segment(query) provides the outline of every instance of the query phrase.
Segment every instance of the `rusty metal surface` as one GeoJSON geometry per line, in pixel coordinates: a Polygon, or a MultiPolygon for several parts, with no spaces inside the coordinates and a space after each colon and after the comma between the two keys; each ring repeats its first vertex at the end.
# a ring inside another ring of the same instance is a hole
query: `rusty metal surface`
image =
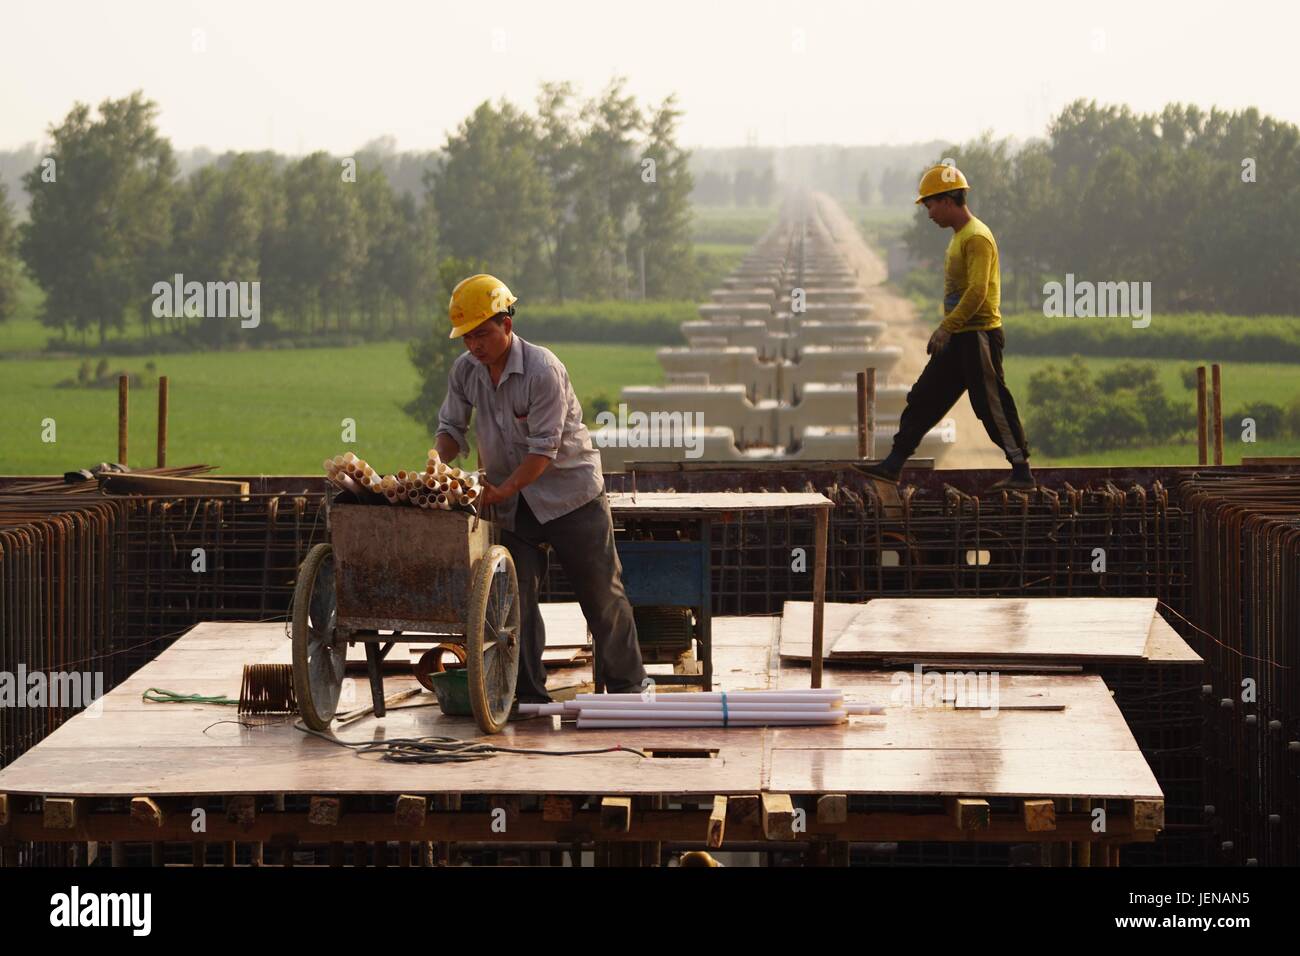
{"type": "Polygon", "coordinates": [[[1207,663],[1205,691],[1201,696],[1200,716],[1205,726],[1206,790],[1203,821],[1213,829],[1211,862],[1227,865],[1300,865],[1300,631],[1300,474],[1201,476],[1181,487],[1190,514],[1193,588],[1187,615],[1204,633],[1199,647],[1207,663]]]}
{"type": "MultiPolygon", "coordinates": [[[[702,463],[649,465],[636,476],[641,491],[814,491],[832,497],[827,600],[858,601],[876,595],[1155,595],[1193,623],[1175,628],[1207,661],[1210,678],[1174,668],[1115,666],[1104,675],[1165,791],[1170,822],[1185,833],[1214,826],[1216,860],[1229,863],[1295,861],[1297,854],[1295,752],[1289,746],[1300,724],[1297,680],[1300,575],[1294,493],[1300,470],[1287,462],[1240,468],[1106,468],[1037,470],[1046,490],[1028,496],[983,494],[999,471],[908,471],[897,502],[883,502],[851,461],[801,464],[702,463]],[[1260,702],[1252,712],[1219,706],[1247,676],[1258,681],[1260,702]],[[1108,571],[1098,575],[1089,567],[1095,547],[1106,548],[1108,571]],[[1211,791],[1201,794],[1207,764],[1211,791]]],[[[93,669],[110,689],[199,621],[284,620],[300,563],[312,545],[328,539],[324,505],[327,482],[321,476],[249,476],[251,499],[158,497],[109,500],[90,494],[11,493],[36,479],[0,476],[0,668],[93,669]],[[196,548],[207,557],[204,571],[194,570],[196,548]]],[[[743,512],[715,525],[711,545],[713,613],[750,614],[779,611],[782,601],[810,599],[811,578],[792,569],[792,548],[812,548],[812,522],[808,516],[743,512]]],[[[61,723],[66,712],[0,711],[0,763],[13,759],[61,723]]],[[[560,601],[571,593],[556,561],[543,594],[560,601]]],[[[627,475],[607,475],[609,490],[631,490],[627,475]]],[[[1151,862],[1194,862],[1190,853],[1151,862]]]]}
{"type": "Polygon", "coordinates": [[[335,551],[339,625],[345,628],[366,629],[396,627],[403,629],[436,629],[436,625],[463,622],[472,587],[474,566],[490,546],[491,526],[461,512],[407,508],[336,504],[329,508],[330,539],[335,551]]]}

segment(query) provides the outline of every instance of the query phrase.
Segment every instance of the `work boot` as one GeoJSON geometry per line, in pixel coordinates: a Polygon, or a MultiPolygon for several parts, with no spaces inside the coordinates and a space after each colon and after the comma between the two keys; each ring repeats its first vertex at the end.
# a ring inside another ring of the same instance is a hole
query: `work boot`
{"type": "Polygon", "coordinates": [[[989,490],[993,492],[1004,490],[1032,490],[1037,487],[1037,482],[1027,465],[1022,467],[1014,465],[1010,475],[994,483],[989,490]]]}
{"type": "Polygon", "coordinates": [[[898,484],[900,478],[901,470],[892,470],[885,461],[874,465],[859,466],[859,470],[868,477],[894,484],[898,484]]]}

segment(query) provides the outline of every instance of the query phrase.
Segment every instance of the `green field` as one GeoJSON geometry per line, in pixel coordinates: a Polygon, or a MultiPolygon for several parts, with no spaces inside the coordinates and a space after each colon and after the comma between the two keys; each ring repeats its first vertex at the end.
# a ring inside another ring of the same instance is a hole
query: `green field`
{"type": "MultiPolygon", "coordinates": [[[[1233,421],[1231,415],[1247,403],[1269,402],[1284,408],[1300,394],[1300,364],[1280,363],[1221,363],[1224,427],[1224,461],[1238,464],[1243,456],[1300,455],[1300,438],[1257,434],[1255,443],[1243,443],[1240,420],[1233,421]]],[[[1059,459],[1035,456],[1035,462],[1041,464],[1092,465],[1179,465],[1197,463],[1197,451],[1194,430],[1187,444],[1111,450],[1103,453],[1059,459]]],[[[1048,364],[1067,365],[1069,358],[1015,355],[1013,341],[1004,357],[1004,374],[1023,417],[1028,418],[1028,382],[1034,372],[1048,364]]],[[[1174,359],[1155,360],[1137,359],[1140,364],[1155,364],[1164,391],[1174,400],[1189,402],[1195,409],[1196,393],[1182,386],[1180,371],[1198,363],[1174,359]]],[[[1125,360],[1090,357],[1083,360],[1095,377],[1125,360]]],[[[1028,434],[1032,452],[1033,433],[1028,434]]]]}
{"type": "Polygon", "coordinates": [[[760,238],[777,219],[779,211],[778,206],[717,206],[695,205],[692,209],[692,237],[698,251],[700,244],[719,243],[741,245],[746,249],[760,238]]]}
{"type": "MultiPolygon", "coordinates": [[[[417,379],[403,343],[390,342],[347,348],[201,353],[109,359],[111,369],[140,372],[151,357],[170,384],[168,464],[218,464],[225,473],[317,473],[324,457],[350,449],[386,471],[418,464],[429,446],[428,436],[400,407],[415,394],[417,379]],[[346,417],[356,419],[356,445],[346,446],[341,443],[341,421],[346,417]]],[[[54,388],[61,379],[75,378],[80,359],[0,359],[7,423],[0,451],[0,474],[54,474],[116,458],[116,389],[54,388]],[[42,419],[55,419],[57,442],[42,443],[42,419]]],[[[552,350],[564,361],[589,419],[592,396],[602,391],[616,403],[623,384],[662,382],[654,347],[555,343],[552,350]]],[[[139,467],[155,464],[156,389],[141,389],[132,394],[128,462],[139,467]]]]}
{"type": "MultiPolygon", "coordinates": [[[[141,373],[150,357],[171,382],[169,463],[215,463],[228,473],[314,473],[325,455],[341,450],[341,420],[349,416],[357,421],[356,452],[384,467],[401,467],[416,460],[428,445],[421,428],[400,409],[415,393],[416,377],[402,342],[382,342],[353,347],[175,354],[109,358],[110,369],[141,373]],[[331,392],[322,382],[342,379],[350,383],[331,392]]],[[[55,387],[60,380],[75,377],[82,358],[39,358],[0,358],[0,378],[9,413],[8,439],[0,448],[0,474],[50,474],[116,457],[116,390],[55,387]],[[47,417],[56,419],[57,443],[41,442],[41,421],[47,417]]],[[[1246,402],[1267,401],[1285,408],[1300,392],[1300,363],[1223,363],[1226,461],[1237,462],[1244,455],[1300,455],[1300,438],[1259,434],[1256,444],[1242,443],[1240,424],[1226,419],[1246,402]]],[[[664,380],[652,345],[616,345],[547,343],[565,362],[590,421],[593,397],[601,393],[616,404],[624,384],[656,384],[664,380]]],[[[1099,465],[1195,464],[1195,440],[1179,445],[1118,450],[1063,459],[1034,458],[1040,464],[1099,465]]],[[[157,397],[150,387],[133,393],[129,459],[138,466],[153,464],[157,397]]],[[[1016,355],[1014,338],[1006,358],[1007,381],[1024,409],[1032,373],[1050,362],[1065,363],[1069,358],[1016,355]]],[[[29,317],[0,324],[0,354],[39,349],[46,333],[29,317]]],[[[1154,360],[1165,390],[1176,399],[1194,402],[1194,393],[1183,388],[1179,371],[1195,363],[1185,359],[1154,360]]],[[[1118,364],[1121,359],[1086,358],[1094,375],[1118,364]]]]}

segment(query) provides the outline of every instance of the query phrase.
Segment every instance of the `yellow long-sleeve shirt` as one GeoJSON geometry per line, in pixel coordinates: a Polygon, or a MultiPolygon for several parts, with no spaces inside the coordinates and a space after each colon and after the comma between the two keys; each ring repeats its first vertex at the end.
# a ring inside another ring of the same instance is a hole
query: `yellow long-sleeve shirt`
{"type": "Polygon", "coordinates": [[[995,237],[983,222],[973,216],[969,222],[953,235],[945,256],[944,317],[941,327],[950,332],[990,330],[1001,326],[999,257],[995,237]]]}

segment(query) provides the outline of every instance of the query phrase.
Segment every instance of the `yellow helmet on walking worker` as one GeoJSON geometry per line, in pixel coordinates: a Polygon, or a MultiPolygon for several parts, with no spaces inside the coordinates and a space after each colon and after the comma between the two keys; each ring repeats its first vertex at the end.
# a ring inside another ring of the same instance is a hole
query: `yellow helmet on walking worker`
{"type": "Polygon", "coordinates": [[[923,175],[920,182],[916,204],[921,204],[926,198],[954,190],[971,188],[965,176],[956,166],[950,163],[942,163],[928,169],[923,175]]]}
{"type": "Polygon", "coordinates": [[[449,338],[461,337],[497,314],[508,312],[517,299],[502,281],[488,274],[476,274],[460,281],[453,290],[449,304],[449,316],[452,326],[449,338]]]}

